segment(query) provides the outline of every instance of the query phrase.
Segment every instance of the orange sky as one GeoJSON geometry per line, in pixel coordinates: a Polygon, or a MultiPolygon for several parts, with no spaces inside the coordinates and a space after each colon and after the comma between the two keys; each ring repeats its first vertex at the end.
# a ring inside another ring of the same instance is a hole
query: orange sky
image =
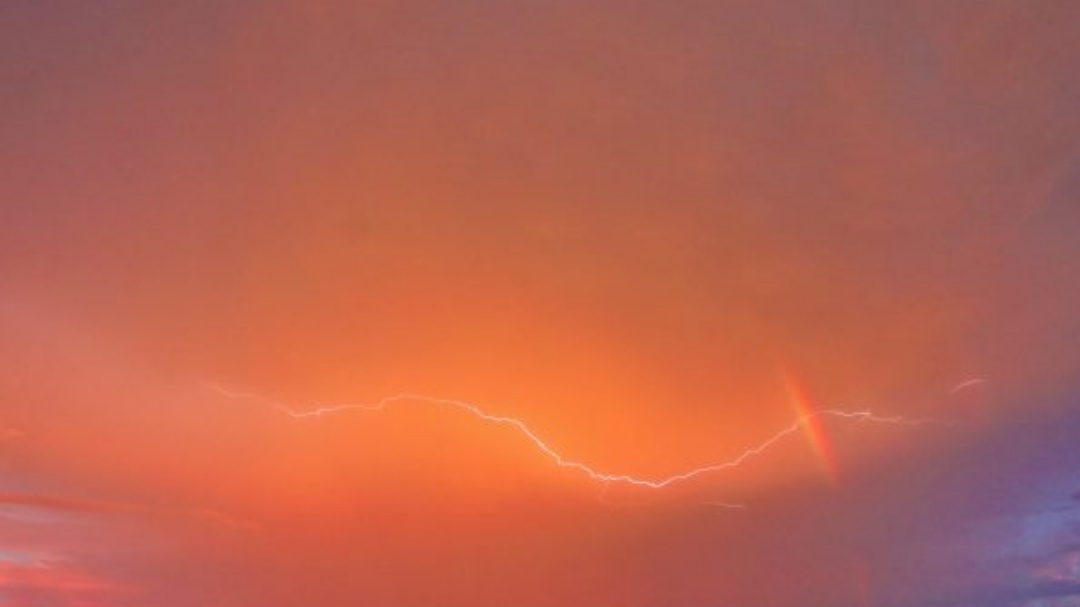
{"type": "Polygon", "coordinates": [[[487,604],[638,607],[677,605],[830,606],[942,604],[900,591],[918,578],[923,544],[968,501],[940,487],[992,490],[956,481],[975,456],[1020,420],[1038,427],[1076,395],[1080,259],[1077,188],[1080,12],[1069,3],[871,1],[453,3],[236,0],[153,7],[126,1],[39,3],[15,0],[0,8],[0,113],[0,605],[388,606],[487,604]],[[600,472],[655,480],[738,457],[813,412],[833,409],[945,422],[920,427],[819,416],[740,465],[657,491],[598,482],[579,470],[559,467],[520,432],[449,406],[413,401],[384,410],[294,420],[277,408],[372,402],[401,392],[474,402],[487,414],[517,418],[560,455],[600,472]],[[231,399],[214,386],[261,397],[231,399]]]}

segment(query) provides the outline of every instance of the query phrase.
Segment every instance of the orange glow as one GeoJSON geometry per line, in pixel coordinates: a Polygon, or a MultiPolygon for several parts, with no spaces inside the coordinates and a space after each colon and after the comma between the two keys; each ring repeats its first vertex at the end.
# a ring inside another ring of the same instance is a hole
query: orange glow
{"type": "MultiPolygon", "coordinates": [[[[1080,15],[1044,15],[1041,3],[851,0],[722,2],[281,0],[208,2],[9,2],[0,5],[0,485],[0,605],[341,607],[795,605],[852,606],[851,558],[876,538],[873,518],[845,527],[860,514],[894,504],[896,516],[921,516],[916,488],[889,485],[880,470],[914,468],[955,442],[952,428],[897,420],[955,420],[976,437],[1014,416],[1013,402],[1037,409],[1042,391],[1072,396],[1080,373],[1080,216],[1076,196],[1078,66],[1071,64],[1080,15]],[[75,586],[98,581],[147,593],[129,601],[75,586]],[[205,388],[210,383],[259,396],[230,399],[205,388]],[[1011,5],[998,16],[983,13],[983,4],[1011,5]],[[805,580],[805,584],[760,584],[762,579],[805,580]]],[[[874,567],[874,597],[890,597],[893,569],[874,567]]]]}

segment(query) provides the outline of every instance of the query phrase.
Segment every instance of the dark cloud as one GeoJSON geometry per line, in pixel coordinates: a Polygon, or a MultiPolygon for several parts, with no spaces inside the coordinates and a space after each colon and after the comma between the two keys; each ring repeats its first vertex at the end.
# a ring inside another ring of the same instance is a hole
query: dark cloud
{"type": "Polygon", "coordinates": [[[1017,592],[1012,600],[1029,600],[1057,598],[1080,596],[1080,582],[1076,581],[1047,581],[1036,584],[1017,592]]]}

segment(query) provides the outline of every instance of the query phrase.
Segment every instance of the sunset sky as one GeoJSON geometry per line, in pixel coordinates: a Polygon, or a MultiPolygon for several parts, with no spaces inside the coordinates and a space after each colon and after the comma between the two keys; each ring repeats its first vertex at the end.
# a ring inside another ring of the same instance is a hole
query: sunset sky
{"type": "Polygon", "coordinates": [[[394,0],[5,0],[0,3],[0,607],[1080,607],[1080,3],[1070,0],[550,0],[546,2],[394,0]]]}

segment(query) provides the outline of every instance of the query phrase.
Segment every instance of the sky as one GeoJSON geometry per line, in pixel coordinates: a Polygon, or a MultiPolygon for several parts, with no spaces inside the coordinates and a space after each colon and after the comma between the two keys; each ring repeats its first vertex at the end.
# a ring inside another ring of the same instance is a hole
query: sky
{"type": "Polygon", "coordinates": [[[192,0],[176,3],[5,0],[0,11],[0,607],[554,606],[569,607],[1078,607],[1080,598],[1080,87],[1080,4],[1066,0],[516,1],[192,0]]]}

